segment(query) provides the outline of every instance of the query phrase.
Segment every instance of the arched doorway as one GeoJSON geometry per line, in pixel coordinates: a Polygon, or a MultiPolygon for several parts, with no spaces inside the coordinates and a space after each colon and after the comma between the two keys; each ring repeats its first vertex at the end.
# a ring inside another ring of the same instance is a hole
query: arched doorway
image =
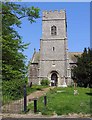
{"type": "Polygon", "coordinates": [[[58,78],[57,74],[56,73],[52,73],[51,78],[51,86],[57,86],[58,78]]]}

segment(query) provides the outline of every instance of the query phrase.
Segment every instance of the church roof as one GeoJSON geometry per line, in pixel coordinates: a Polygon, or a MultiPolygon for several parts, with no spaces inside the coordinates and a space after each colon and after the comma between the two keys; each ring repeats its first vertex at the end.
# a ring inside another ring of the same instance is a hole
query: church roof
{"type": "Polygon", "coordinates": [[[82,52],[69,52],[69,63],[76,63],[77,62],[77,58],[74,56],[81,56],[82,52]]]}
{"type": "MultiPolygon", "coordinates": [[[[76,63],[77,62],[77,58],[74,56],[79,56],[83,53],[81,52],[69,52],[68,56],[69,54],[69,63],[76,63]]],[[[39,63],[40,56],[40,52],[34,52],[31,62],[32,63],[39,63]]]]}
{"type": "Polygon", "coordinates": [[[33,55],[31,62],[32,63],[39,63],[40,56],[40,52],[35,52],[33,55]]]}

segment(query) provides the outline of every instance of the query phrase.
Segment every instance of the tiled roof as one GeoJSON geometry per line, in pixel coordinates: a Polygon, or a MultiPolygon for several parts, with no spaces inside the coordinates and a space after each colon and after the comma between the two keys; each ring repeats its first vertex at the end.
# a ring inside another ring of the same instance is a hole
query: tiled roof
{"type": "MultiPolygon", "coordinates": [[[[76,57],[74,56],[79,56],[83,53],[81,52],[69,52],[68,56],[69,54],[69,63],[76,63],[77,61],[76,57]]],[[[40,52],[35,52],[33,55],[31,62],[32,63],[39,63],[40,56],[40,52]]]]}
{"type": "Polygon", "coordinates": [[[31,62],[32,63],[39,63],[40,56],[40,52],[35,52],[33,55],[31,62]]]}
{"type": "Polygon", "coordinates": [[[74,56],[81,56],[82,52],[69,52],[68,56],[69,54],[69,63],[76,63],[77,62],[77,58],[74,56]]]}

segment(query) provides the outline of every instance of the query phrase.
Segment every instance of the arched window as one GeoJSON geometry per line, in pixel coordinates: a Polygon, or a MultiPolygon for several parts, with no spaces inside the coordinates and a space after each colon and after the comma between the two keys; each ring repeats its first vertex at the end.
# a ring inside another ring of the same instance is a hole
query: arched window
{"type": "Polygon", "coordinates": [[[56,26],[52,26],[51,29],[51,35],[56,35],[57,33],[57,31],[56,26]]]}

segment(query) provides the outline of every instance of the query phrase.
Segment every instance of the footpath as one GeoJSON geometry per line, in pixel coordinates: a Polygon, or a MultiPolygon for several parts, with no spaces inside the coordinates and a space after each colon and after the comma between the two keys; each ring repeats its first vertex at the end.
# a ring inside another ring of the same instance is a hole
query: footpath
{"type": "MultiPolygon", "coordinates": [[[[21,112],[21,110],[23,107],[23,99],[22,99],[20,100],[19,100],[12,102],[7,105],[6,104],[3,108],[3,112],[5,109],[5,114],[4,111],[1,115],[0,113],[0,118],[1,116],[4,117],[12,117],[19,118],[24,117],[25,118],[29,116],[30,117],[38,117],[42,115],[40,114],[35,114],[30,112],[26,114],[17,114],[20,110],[21,112]]],[[[41,90],[36,91],[32,93],[27,96],[27,104],[31,102],[34,98],[39,98],[47,93],[49,90],[55,88],[53,87],[47,87],[49,88],[44,88],[41,90]]]]}
{"type": "Polygon", "coordinates": [[[47,93],[49,90],[55,88],[53,87],[49,87],[47,88],[43,88],[42,90],[34,92],[27,96],[27,103],[29,103],[32,99],[37,98],[39,98],[47,93]]]}

